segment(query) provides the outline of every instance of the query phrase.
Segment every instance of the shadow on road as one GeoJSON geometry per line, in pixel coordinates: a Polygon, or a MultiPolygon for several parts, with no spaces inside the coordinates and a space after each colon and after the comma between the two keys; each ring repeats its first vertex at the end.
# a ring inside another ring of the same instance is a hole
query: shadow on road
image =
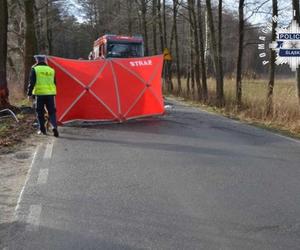
{"type": "MultiPolygon", "coordinates": [[[[177,153],[181,153],[200,154],[208,156],[219,157],[230,159],[241,159],[243,162],[247,157],[250,160],[254,158],[258,159],[267,160],[273,160],[275,157],[267,157],[262,155],[258,157],[258,154],[244,153],[240,152],[237,154],[232,148],[226,149],[204,147],[187,145],[173,144],[166,143],[146,142],[141,142],[125,140],[102,139],[104,138],[99,139],[88,137],[84,137],[76,136],[76,137],[64,135],[59,138],[72,141],[76,141],[80,142],[87,141],[85,142],[105,143],[114,144],[123,146],[127,148],[146,149],[150,150],[167,151],[177,153]]],[[[282,162],[286,161],[282,159],[282,162]]],[[[276,159],[280,161],[281,159],[276,159]]]]}
{"type": "Polygon", "coordinates": [[[244,124],[235,123],[231,120],[220,116],[212,115],[208,113],[193,110],[186,108],[181,109],[176,109],[169,111],[163,117],[154,117],[132,120],[122,123],[108,123],[86,122],[75,122],[64,126],[67,128],[83,128],[91,131],[95,130],[114,131],[124,131],[138,133],[173,136],[181,137],[205,139],[214,140],[219,140],[219,138],[226,137],[232,141],[237,140],[240,142],[246,142],[246,144],[255,145],[264,145],[278,142],[283,140],[281,138],[273,136],[263,130],[244,124]]]}
{"type": "MultiPolygon", "coordinates": [[[[185,227],[179,227],[178,218],[173,218],[173,222],[168,225],[164,225],[163,221],[156,225],[148,218],[148,222],[141,220],[137,216],[135,221],[133,218],[117,217],[110,218],[105,216],[104,221],[110,221],[111,227],[114,231],[108,236],[99,231],[91,233],[89,228],[81,232],[75,232],[79,228],[74,228],[67,231],[58,229],[41,226],[31,231],[26,230],[28,223],[18,222],[0,224],[0,233],[1,238],[0,245],[1,249],[25,250],[40,249],[72,250],[79,249],[107,249],[116,250],[120,249],[125,250],[129,249],[133,250],[142,249],[156,249],[157,245],[161,249],[184,249],[183,247],[190,249],[277,249],[281,249],[281,243],[270,240],[269,235],[281,233],[280,227],[276,226],[266,227],[258,227],[250,225],[244,225],[236,223],[220,222],[214,222],[191,217],[183,218],[185,227]],[[130,246],[126,241],[130,241],[130,238],[135,239],[130,246]],[[5,238],[3,233],[5,230],[5,238]]],[[[293,239],[286,236],[286,243],[293,239]]],[[[165,217],[170,217],[170,214],[166,214],[165,217]]],[[[150,217],[155,219],[155,216],[150,217]]]]}
{"type": "Polygon", "coordinates": [[[112,241],[108,240],[102,239],[100,234],[99,237],[91,236],[87,236],[89,232],[75,233],[77,232],[64,231],[53,228],[50,228],[41,226],[40,225],[38,229],[31,231],[26,230],[28,224],[20,222],[15,222],[11,223],[0,224],[0,249],[26,250],[41,249],[65,249],[63,250],[72,249],[116,249],[116,250],[120,249],[125,250],[129,249],[136,250],[141,248],[134,248],[136,247],[112,241]]]}

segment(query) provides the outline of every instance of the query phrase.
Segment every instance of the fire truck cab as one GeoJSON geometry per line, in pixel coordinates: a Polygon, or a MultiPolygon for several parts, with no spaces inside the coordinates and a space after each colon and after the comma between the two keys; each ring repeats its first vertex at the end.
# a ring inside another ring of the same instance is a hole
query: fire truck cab
{"type": "Polygon", "coordinates": [[[140,57],[144,57],[144,49],[143,38],[140,36],[131,36],[133,37],[107,34],[97,39],[94,43],[93,50],[90,54],[89,59],[94,60],[98,59],[111,58],[123,58],[140,57]]]}

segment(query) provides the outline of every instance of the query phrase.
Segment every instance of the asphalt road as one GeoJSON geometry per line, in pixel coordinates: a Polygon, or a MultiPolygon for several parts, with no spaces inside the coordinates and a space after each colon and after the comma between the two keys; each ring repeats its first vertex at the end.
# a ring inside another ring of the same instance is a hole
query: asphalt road
{"type": "Polygon", "coordinates": [[[28,179],[20,197],[16,215],[17,220],[11,227],[9,246],[5,249],[188,249],[300,249],[300,142],[277,135],[270,132],[221,117],[176,104],[164,117],[147,119],[120,124],[79,127],[65,127],[61,129],[61,137],[57,139],[50,138],[48,143],[39,147],[35,156],[28,179]]]}

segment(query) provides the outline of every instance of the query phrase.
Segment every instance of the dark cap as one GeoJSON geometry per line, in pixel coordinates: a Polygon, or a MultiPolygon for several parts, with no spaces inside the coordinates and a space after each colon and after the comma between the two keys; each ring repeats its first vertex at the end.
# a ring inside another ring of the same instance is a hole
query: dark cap
{"type": "Polygon", "coordinates": [[[39,63],[42,62],[46,62],[46,56],[44,55],[34,55],[35,60],[39,63]]]}

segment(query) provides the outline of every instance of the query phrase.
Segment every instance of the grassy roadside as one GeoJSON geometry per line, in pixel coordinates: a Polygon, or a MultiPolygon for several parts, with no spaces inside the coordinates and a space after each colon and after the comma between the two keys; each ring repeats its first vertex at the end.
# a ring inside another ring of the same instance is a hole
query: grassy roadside
{"type": "Polygon", "coordinates": [[[269,120],[257,119],[245,116],[244,112],[239,113],[233,110],[230,112],[224,108],[218,108],[214,106],[205,105],[200,103],[196,101],[193,101],[187,98],[179,97],[172,95],[165,95],[168,99],[177,101],[182,103],[188,106],[198,108],[214,114],[218,114],[226,117],[232,119],[251,125],[261,128],[286,136],[297,139],[300,139],[300,132],[292,130],[277,123],[269,120]]]}
{"type": "MultiPolygon", "coordinates": [[[[198,107],[207,111],[220,114],[227,117],[270,130],[279,133],[296,138],[300,138],[300,108],[297,96],[297,90],[296,83],[294,78],[276,79],[273,91],[273,108],[272,113],[268,116],[266,116],[267,79],[243,79],[242,92],[242,99],[243,105],[240,110],[236,110],[235,93],[236,87],[235,79],[231,78],[224,78],[224,92],[226,103],[225,108],[219,108],[215,107],[215,79],[209,78],[207,82],[209,96],[207,105],[197,102],[197,88],[194,94],[187,92],[187,83],[186,79],[182,79],[182,94],[178,97],[172,96],[170,97],[184,102],[189,105],[194,107],[198,107]]],[[[177,81],[173,78],[174,89],[174,93],[176,93],[177,87],[177,81]]]]}

